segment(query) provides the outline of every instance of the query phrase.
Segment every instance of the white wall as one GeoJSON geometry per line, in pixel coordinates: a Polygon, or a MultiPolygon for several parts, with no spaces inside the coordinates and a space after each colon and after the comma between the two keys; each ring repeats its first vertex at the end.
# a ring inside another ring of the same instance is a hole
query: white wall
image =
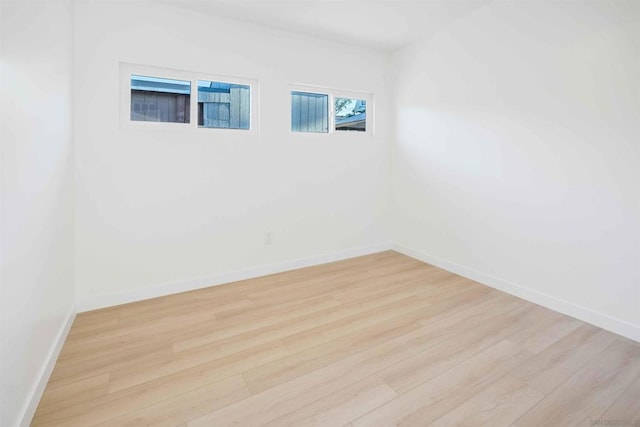
{"type": "Polygon", "coordinates": [[[29,422],[59,350],[60,338],[72,321],[74,297],[73,243],[73,151],[71,133],[71,99],[72,11],[69,3],[39,2],[1,2],[1,49],[1,131],[2,153],[1,165],[2,199],[1,243],[2,249],[1,324],[1,401],[0,425],[7,427],[29,422]]]}
{"type": "Polygon", "coordinates": [[[496,2],[485,7],[432,38],[413,44],[394,56],[397,138],[393,153],[393,217],[399,249],[535,301],[640,339],[640,215],[638,185],[640,181],[639,152],[640,138],[640,2],[496,2]]]}
{"type": "Polygon", "coordinates": [[[393,66],[397,130],[390,171],[389,64],[387,54],[290,34],[165,6],[117,3],[2,2],[2,228],[2,354],[2,426],[29,420],[74,309],[74,213],[75,225],[77,300],[86,307],[173,288],[164,284],[202,284],[222,274],[326,255],[364,251],[395,239],[403,251],[633,337],[640,323],[640,206],[638,197],[640,125],[640,9],[636,2],[495,2],[431,38],[396,53],[393,66]],[[119,61],[258,79],[260,91],[260,133],[208,131],[179,133],[122,130],[119,125],[119,61]],[[376,96],[376,136],[337,134],[330,137],[290,134],[288,84],[294,82],[370,92],[376,96]],[[74,157],[71,133],[71,85],[75,88],[76,199],[74,212],[74,157]],[[390,189],[392,194],[394,234],[386,233],[390,189]],[[273,231],[274,245],[264,246],[264,232],[273,231]]]}
{"type": "Polygon", "coordinates": [[[308,38],[163,5],[125,4],[121,2],[88,2],[75,5],[75,55],[77,170],[76,216],[77,250],[77,298],[82,309],[126,300],[134,295],[147,296],[193,284],[206,285],[219,274],[378,245],[387,242],[385,219],[388,209],[389,186],[388,95],[389,57],[384,53],[308,38]],[[258,79],[260,94],[260,133],[253,136],[241,131],[160,132],[125,130],[119,128],[119,61],[177,69],[258,79]],[[302,83],[375,93],[377,118],[375,138],[351,134],[318,135],[290,134],[289,83],[302,83]],[[273,244],[265,247],[264,234],[273,231],[273,244]]]}

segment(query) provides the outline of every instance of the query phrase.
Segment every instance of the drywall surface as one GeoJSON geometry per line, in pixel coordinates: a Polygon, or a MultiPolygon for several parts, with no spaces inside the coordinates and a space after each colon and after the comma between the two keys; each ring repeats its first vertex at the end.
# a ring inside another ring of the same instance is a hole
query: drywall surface
{"type": "Polygon", "coordinates": [[[394,54],[396,142],[393,151],[392,181],[394,233],[399,247],[489,282],[506,284],[506,288],[527,290],[520,293],[575,307],[601,320],[606,319],[637,329],[640,322],[640,211],[639,207],[640,91],[640,2],[493,2],[430,39],[418,42],[394,54]]]}
{"type": "Polygon", "coordinates": [[[77,189],[76,195],[77,295],[79,302],[196,280],[202,283],[220,274],[375,245],[387,241],[386,226],[390,179],[389,145],[388,54],[281,32],[161,4],[152,6],[139,2],[83,2],[75,5],[75,49],[77,189]],[[120,127],[119,62],[238,77],[259,81],[259,128],[257,132],[205,129],[189,132],[134,130],[120,127]],[[321,135],[290,133],[290,83],[308,84],[372,93],[375,98],[375,135],[344,134],[321,135]],[[264,244],[269,231],[271,244],[264,244]]]}
{"type": "Polygon", "coordinates": [[[2,249],[1,322],[1,386],[2,403],[0,426],[15,426],[29,421],[56,356],[61,337],[73,313],[74,299],[73,238],[73,152],[71,132],[72,10],[68,2],[4,2],[0,4],[1,26],[1,129],[2,157],[1,161],[2,199],[1,243],[2,249]]]}

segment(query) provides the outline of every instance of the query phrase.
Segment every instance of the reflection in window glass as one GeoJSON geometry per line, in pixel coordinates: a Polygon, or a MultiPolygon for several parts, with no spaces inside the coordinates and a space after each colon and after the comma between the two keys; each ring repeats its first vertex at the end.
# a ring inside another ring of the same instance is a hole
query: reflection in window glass
{"type": "Polygon", "coordinates": [[[344,98],[335,98],[335,131],[366,131],[366,100],[344,98]]]}
{"type": "Polygon", "coordinates": [[[292,131],[297,132],[328,133],[328,95],[324,94],[320,94],[294,91],[292,93],[292,131]]]}
{"type": "Polygon", "coordinates": [[[242,129],[250,129],[250,86],[246,85],[234,84],[221,82],[198,80],[198,123],[199,127],[242,129]]]}
{"type": "Polygon", "coordinates": [[[190,123],[190,101],[191,85],[189,81],[131,75],[131,101],[130,120],[135,121],[190,123]]]}

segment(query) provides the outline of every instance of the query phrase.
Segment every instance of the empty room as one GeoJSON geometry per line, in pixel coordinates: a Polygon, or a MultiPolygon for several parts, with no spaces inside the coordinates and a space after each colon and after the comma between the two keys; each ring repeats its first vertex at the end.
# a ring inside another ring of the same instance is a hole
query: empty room
{"type": "Polygon", "coordinates": [[[178,427],[259,426],[640,426],[640,0],[252,0],[0,0],[1,163],[1,393],[0,426],[155,426],[178,427]]]}

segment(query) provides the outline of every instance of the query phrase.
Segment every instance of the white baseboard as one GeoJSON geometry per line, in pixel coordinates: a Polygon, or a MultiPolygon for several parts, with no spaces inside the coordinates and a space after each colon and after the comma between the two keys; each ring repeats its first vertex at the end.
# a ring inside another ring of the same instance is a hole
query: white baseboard
{"type": "Polygon", "coordinates": [[[386,243],[364,247],[354,248],[338,252],[264,265],[244,270],[228,272],[212,276],[197,278],[181,282],[162,284],[117,294],[89,298],[77,301],[78,312],[83,312],[122,304],[189,291],[262,276],[346,259],[392,249],[392,244],[386,243]]]}
{"type": "Polygon", "coordinates": [[[40,370],[38,380],[30,394],[23,409],[20,425],[22,427],[28,427],[31,423],[33,417],[58,358],[60,352],[64,344],[72,325],[76,315],[76,309],[73,305],[65,321],[61,327],[51,348],[48,353],[44,364],[40,370]]]}
{"type": "Polygon", "coordinates": [[[491,287],[539,305],[583,321],[633,340],[640,342],[640,326],[561,299],[484,273],[462,265],[400,245],[394,245],[392,249],[403,254],[491,287]]]}

